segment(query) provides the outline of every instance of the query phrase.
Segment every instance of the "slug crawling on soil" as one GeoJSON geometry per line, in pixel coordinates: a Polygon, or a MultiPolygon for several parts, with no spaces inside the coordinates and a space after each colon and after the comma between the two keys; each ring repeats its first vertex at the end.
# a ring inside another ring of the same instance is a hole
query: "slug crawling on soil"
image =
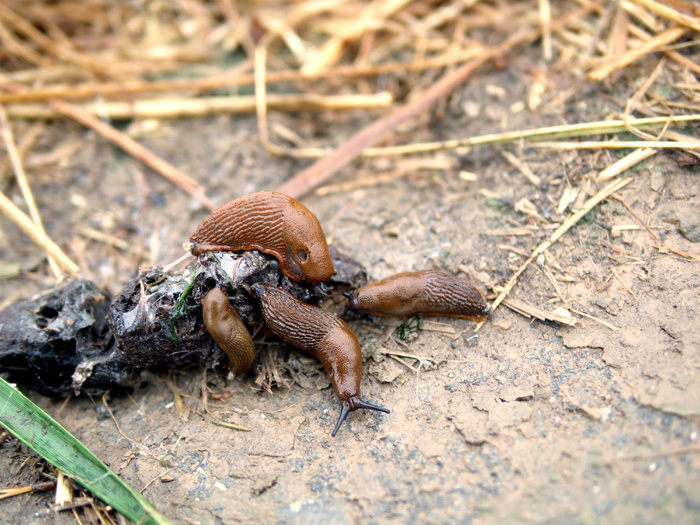
{"type": "Polygon", "coordinates": [[[255,249],[278,258],[283,274],[298,282],[303,281],[314,283],[326,281],[332,277],[334,269],[323,230],[317,218],[303,204],[285,194],[269,191],[259,191],[238,198],[215,209],[198,227],[190,238],[192,255],[198,255],[208,251],[238,251],[255,249]]]}
{"type": "Polygon", "coordinates": [[[433,270],[425,270],[418,272],[404,272],[362,287],[352,293],[349,298],[349,307],[358,313],[369,313],[381,316],[386,315],[407,316],[416,314],[433,315],[442,315],[481,321],[489,314],[490,308],[481,292],[467,281],[433,270]]]}
{"type": "Polygon", "coordinates": [[[354,333],[347,323],[336,316],[317,307],[301,302],[288,293],[267,283],[252,284],[253,294],[259,299],[262,315],[266,325],[273,333],[294,346],[311,354],[320,360],[329,375],[336,394],[341,402],[341,412],[332,434],[334,437],[350,412],[360,408],[369,409],[389,413],[389,410],[363,401],[360,396],[360,386],[362,370],[362,357],[359,343],[354,333]]]}
{"type": "Polygon", "coordinates": [[[255,356],[253,339],[235,309],[231,306],[228,296],[220,288],[212,288],[202,300],[203,318],[207,330],[215,341],[224,351],[228,357],[230,368],[233,374],[239,374],[251,368],[255,356]]]}

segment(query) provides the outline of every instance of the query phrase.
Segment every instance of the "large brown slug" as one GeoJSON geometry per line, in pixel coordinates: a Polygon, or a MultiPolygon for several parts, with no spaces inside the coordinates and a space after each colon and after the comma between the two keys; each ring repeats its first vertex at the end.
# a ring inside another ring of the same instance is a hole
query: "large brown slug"
{"type": "Polygon", "coordinates": [[[215,209],[198,227],[190,238],[192,254],[198,255],[208,251],[235,251],[256,249],[277,258],[284,274],[295,281],[322,282],[331,278],[335,270],[329,252],[326,239],[318,219],[300,202],[282,193],[267,191],[258,191],[238,198],[215,209]]]}
{"type": "Polygon", "coordinates": [[[359,313],[370,313],[376,315],[386,315],[407,316],[416,314],[449,316],[481,321],[489,314],[490,308],[482,293],[469,282],[438,271],[424,270],[419,272],[407,272],[398,274],[360,288],[352,293],[349,298],[349,307],[359,313]]]}
{"type": "Polygon", "coordinates": [[[214,288],[207,293],[202,302],[204,324],[208,331],[217,344],[224,350],[228,357],[231,371],[236,375],[247,370],[252,366],[254,359],[254,344],[250,334],[237,313],[231,305],[227,295],[220,288],[214,288]]]}
{"type": "Polygon", "coordinates": [[[263,318],[267,327],[279,337],[296,347],[311,354],[319,359],[330,377],[335,392],[341,403],[341,412],[331,436],[336,434],[349,413],[359,408],[370,409],[390,413],[387,409],[363,401],[360,396],[360,386],[362,370],[362,357],[359,343],[354,333],[347,323],[336,316],[317,307],[301,302],[288,293],[267,283],[254,283],[252,287],[254,294],[259,298],[263,318]]]}

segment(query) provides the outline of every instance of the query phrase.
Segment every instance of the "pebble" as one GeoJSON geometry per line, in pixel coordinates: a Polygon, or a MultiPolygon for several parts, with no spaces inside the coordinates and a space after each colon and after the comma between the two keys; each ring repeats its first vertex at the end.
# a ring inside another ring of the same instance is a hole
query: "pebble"
{"type": "Polygon", "coordinates": [[[688,203],[683,204],[677,204],[670,207],[660,213],[659,217],[666,222],[678,224],[680,233],[685,237],[692,242],[700,242],[700,209],[688,203]]]}

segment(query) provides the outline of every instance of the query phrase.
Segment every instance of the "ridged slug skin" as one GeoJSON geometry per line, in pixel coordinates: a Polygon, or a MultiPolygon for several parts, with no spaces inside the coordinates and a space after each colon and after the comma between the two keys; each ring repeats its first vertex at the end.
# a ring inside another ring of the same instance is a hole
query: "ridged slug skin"
{"type": "Polygon", "coordinates": [[[376,315],[386,315],[407,316],[417,314],[450,316],[480,321],[484,320],[491,310],[482,293],[469,282],[435,270],[424,270],[419,272],[404,272],[365,286],[353,292],[349,299],[349,307],[359,313],[370,313],[376,315]]]}
{"type": "Polygon", "coordinates": [[[228,357],[231,371],[235,374],[241,373],[251,368],[254,360],[254,344],[251,336],[238,314],[231,305],[227,295],[220,288],[212,288],[202,301],[204,325],[214,340],[224,351],[228,357]]]}
{"type": "Polygon", "coordinates": [[[359,342],[349,325],[335,315],[298,300],[288,293],[267,283],[255,283],[252,287],[254,293],[259,299],[263,319],[267,327],[280,338],[294,346],[313,355],[321,361],[331,380],[334,390],[342,405],[341,414],[332,435],[334,436],[349,412],[362,407],[389,413],[387,409],[364,402],[360,396],[362,368],[362,356],[359,342]]]}
{"type": "Polygon", "coordinates": [[[267,191],[258,191],[238,198],[215,209],[198,227],[190,238],[192,254],[198,255],[207,251],[235,251],[256,249],[277,258],[284,274],[295,281],[322,282],[332,278],[334,267],[330,256],[326,239],[318,219],[300,202],[282,193],[267,191]]]}

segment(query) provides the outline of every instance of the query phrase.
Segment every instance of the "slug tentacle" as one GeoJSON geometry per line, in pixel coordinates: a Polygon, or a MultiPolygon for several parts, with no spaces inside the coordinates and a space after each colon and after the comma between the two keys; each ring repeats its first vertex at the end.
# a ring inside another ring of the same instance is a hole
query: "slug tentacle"
{"type": "Polygon", "coordinates": [[[418,272],[404,272],[365,286],[353,292],[349,298],[349,307],[359,313],[370,313],[376,315],[386,315],[409,316],[419,313],[425,315],[443,315],[481,321],[490,313],[490,308],[483,294],[467,281],[435,270],[425,270],[418,272]]]}
{"type": "Polygon", "coordinates": [[[282,193],[267,191],[260,191],[240,197],[215,209],[197,228],[190,238],[192,254],[198,255],[207,251],[235,251],[255,249],[278,258],[282,272],[295,281],[321,282],[330,279],[335,270],[330,256],[326,239],[318,219],[300,202],[282,193]]]}
{"type": "Polygon", "coordinates": [[[227,295],[220,288],[212,288],[207,294],[202,301],[204,323],[208,331],[217,344],[222,348],[228,357],[230,368],[233,374],[239,374],[251,368],[254,360],[254,344],[251,336],[238,314],[231,305],[227,295]]]}
{"type": "Polygon", "coordinates": [[[254,283],[251,289],[259,300],[263,318],[267,327],[280,338],[302,350],[312,354],[320,360],[329,376],[335,392],[341,403],[341,414],[333,434],[333,437],[349,412],[361,408],[365,408],[387,412],[388,410],[363,401],[360,396],[360,385],[362,370],[362,357],[359,342],[349,325],[333,314],[298,300],[288,293],[267,283],[254,283]]]}
{"type": "Polygon", "coordinates": [[[331,434],[334,438],[342,424],[346,419],[350,411],[358,409],[358,408],[374,410],[386,413],[390,413],[390,410],[380,406],[365,402],[357,397],[354,397],[346,401],[342,401],[341,406],[341,412],[334,429],[331,434]]]}

